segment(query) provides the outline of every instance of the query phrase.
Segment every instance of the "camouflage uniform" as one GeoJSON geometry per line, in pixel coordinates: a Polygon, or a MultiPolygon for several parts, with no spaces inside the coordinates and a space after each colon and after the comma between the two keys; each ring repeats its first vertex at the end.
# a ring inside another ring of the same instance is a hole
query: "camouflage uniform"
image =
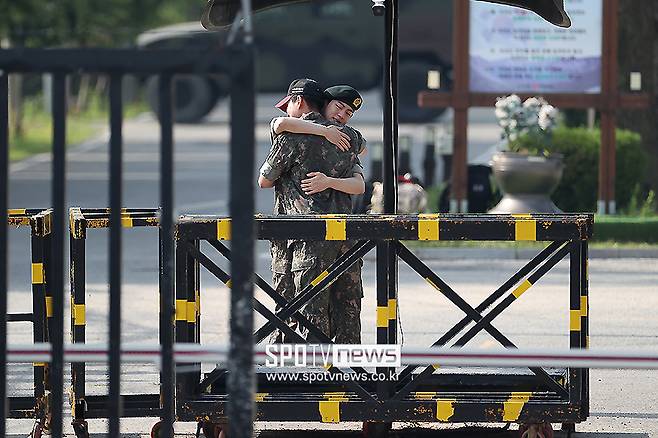
{"type": "MultiPolygon", "coordinates": [[[[288,242],[285,240],[272,240],[270,247],[272,261],[271,266],[273,288],[283,297],[289,302],[294,298],[295,288],[291,269],[292,261],[292,251],[288,250],[288,242]]],[[[282,204],[282,194],[279,179],[275,183],[274,214],[278,215],[286,214],[282,204]]],[[[270,337],[270,343],[280,343],[284,342],[285,338],[284,334],[277,328],[270,337]]],[[[270,124],[270,140],[272,145],[277,135],[274,130],[274,118],[270,124]]],[[[295,320],[291,319],[287,321],[289,326],[296,327],[295,320]]],[[[282,309],[276,304],[276,312],[282,309]]]]}
{"type": "MultiPolygon", "coordinates": [[[[262,175],[275,183],[275,212],[289,214],[304,214],[351,213],[351,195],[331,189],[312,195],[306,195],[301,188],[301,180],[308,178],[307,172],[319,171],[330,177],[346,178],[362,172],[357,155],[363,148],[365,142],[359,132],[345,126],[344,130],[351,138],[352,151],[342,152],[322,137],[309,135],[283,133],[275,138],[269,155],[261,171],[262,175]]],[[[361,281],[361,263],[360,259],[343,275],[306,305],[304,312],[311,322],[331,338],[336,337],[336,343],[360,343],[360,302],[363,295],[361,281]]],[[[351,242],[313,241],[289,241],[287,254],[282,248],[281,243],[273,243],[272,252],[277,261],[273,261],[273,277],[279,286],[289,282],[289,277],[274,270],[284,269],[289,260],[295,287],[295,294],[299,293],[329,266],[338,256],[349,248],[351,242]]],[[[318,114],[310,114],[303,117],[325,125],[329,123],[318,114]]],[[[315,339],[307,338],[310,343],[315,339]]]]}

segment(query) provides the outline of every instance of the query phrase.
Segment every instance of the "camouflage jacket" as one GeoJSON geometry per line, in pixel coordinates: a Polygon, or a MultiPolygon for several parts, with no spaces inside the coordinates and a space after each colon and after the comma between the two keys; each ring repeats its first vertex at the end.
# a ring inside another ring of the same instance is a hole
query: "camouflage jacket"
{"type": "MultiPolygon", "coordinates": [[[[365,141],[359,132],[349,127],[344,127],[343,131],[350,136],[351,151],[341,151],[323,137],[312,135],[288,133],[282,133],[274,137],[272,147],[260,173],[270,181],[275,181],[275,214],[308,214],[351,213],[351,195],[331,189],[312,195],[306,195],[301,188],[301,181],[308,178],[307,173],[315,171],[321,172],[330,177],[341,178],[351,177],[355,173],[363,173],[357,154],[365,147],[365,141]]],[[[317,113],[311,113],[304,116],[304,119],[325,125],[332,124],[317,113]]]]}
{"type": "MultiPolygon", "coordinates": [[[[351,150],[343,152],[321,136],[288,133],[276,134],[271,129],[272,148],[261,170],[261,174],[270,181],[275,181],[274,214],[302,214],[351,213],[351,195],[330,189],[314,195],[306,195],[301,188],[301,180],[308,178],[307,173],[318,170],[328,176],[340,178],[352,177],[354,173],[364,173],[357,156],[365,146],[365,141],[359,132],[347,126],[341,129],[350,136],[351,150]]],[[[289,272],[291,263],[297,269],[308,267],[313,263],[316,254],[324,252],[331,258],[334,252],[333,248],[319,248],[325,246],[325,242],[317,242],[311,245],[296,245],[294,257],[288,253],[287,246],[294,242],[272,241],[272,272],[282,273],[289,272]],[[293,258],[297,261],[292,263],[293,258]]],[[[302,118],[324,125],[332,124],[317,113],[311,113],[302,118]]]]}

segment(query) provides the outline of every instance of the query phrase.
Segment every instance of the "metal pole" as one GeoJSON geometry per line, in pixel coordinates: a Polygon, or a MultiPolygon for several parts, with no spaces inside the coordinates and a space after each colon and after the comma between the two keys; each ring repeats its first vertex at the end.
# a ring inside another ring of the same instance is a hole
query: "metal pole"
{"type": "Polygon", "coordinates": [[[122,78],[120,74],[112,74],[110,78],[110,195],[110,201],[109,284],[110,307],[109,316],[109,345],[110,349],[109,368],[109,436],[119,436],[120,430],[120,419],[122,412],[122,407],[120,391],[121,367],[120,349],[121,343],[121,264],[122,257],[121,236],[122,182],[122,103],[121,88],[122,78]]]}
{"type": "Polygon", "coordinates": [[[398,94],[398,50],[399,0],[386,0],[385,21],[384,81],[385,100],[384,105],[383,138],[383,178],[384,212],[388,214],[395,214],[397,210],[397,172],[398,150],[398,108],[397,104],[398,94]]]}
{"type": "Polygon", "coordinates": [[[66,118],[66,74],[56,72],[53,76],[53,181],[52,197],[53,211],[52,246],[52,268],[53,322],[51,343],[53,354],[50,371],[50,380],[52,391],[52,419],[51,428],[53,438],[62,438],[63,426],[62,422],[63,406],[63,352],[64,312],[64,254],[66,218],[66,202],[65,198],[66,188],[65,172],[66,118]]]}
{"type": "MultiPolygon", "coordinates": [[[[385,33],[384,72],[385,102],[383,142],[383,179],[384,213],[391,214],[397,213],[398,137],[398,41],[399,15],[399,0],[386,0],[385,7],[385,33]]],[[[391,328],[388,304],[392,298],[397,296],[397,254],[391,242],[377,244],[377,295],[378,301],[377,336],[378,344],[383,340],[387,343],[395,343],[395,324],[391,328]]],[[[378,396],[381,400],[390,398],[391,386],[389,382],[382,382],[377,385],[378,396]]],[[[380,424],[373,427],[382,429],[374,432],[378,435],[388,429],[388,425],[380,424]]]]}
{"type": "Polygon", "coordinates": [[[173,166],[173,127],[172,76],[168,74],[161,74],[159,78],[159,117],[161,132],[160,194],[161,214],[160,226],[162,269],[161,275],[160,312],[162,360],[161,382],[162,414],[163,422],[161,432],[161,438],[173,438],[174,404],[174,387],[173,332],[172,321],[174,320],[173,275],[174,264],[173,253],[174,226],[173,221],[173,207],[174,203],[173,192],[174,171],[173,166]]]}
{"type": "Polygon", "coordinates": [[[253,361],[253,304],[254,248],[254,215],[255,107],[255,81],[254,48],[250,43],[240,49],[239,56],[242,66],[233,73],[231,88],[231,149],[230,172],[230,212],[232,219],[232,229],[231,248],[233,256],[231,264],[231,280],[232,278],[230,321],[230,342],[228,386],[229,397],[227,410],[229,419],[229,436],[239,438],[251,438],[253,434],[255,381],[253,361]]]}
{"type": "Polygon", "coordinates": [[[8,76],[5,72],[0,70],[0,183],[5,189],[0,191],[0,436],[6,436],[6,427],[5,422],[8,409],[6,394],[6,375],[7,365],[6,361],[7,345],[7,304],[8,282],[7,272],[8,260],[8,252],[7,248],[8,234],[7,214],[8,206],[8,147],[9,143],[8,120],[8,76]]]}

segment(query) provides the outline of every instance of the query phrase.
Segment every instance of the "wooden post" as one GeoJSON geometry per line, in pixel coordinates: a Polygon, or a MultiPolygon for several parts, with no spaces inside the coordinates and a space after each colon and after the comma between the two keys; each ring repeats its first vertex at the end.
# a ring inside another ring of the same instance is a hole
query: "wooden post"
{"type": "Polygon", "coordinates": [[[452,172],[452,187],[450,205],[450,212],[468,212],[467,197],[467,133],[469,98],[469,16],[470,5],[468,1],[456,1],[454,5],[453,52],[454,75],[453,104],[454,113],[453,122],[453,149],[452,172]]]}
{"type": "Polygon", "coordinates": [[[616,162],[616,140],[615,136],[616,124],[616,110],[619,98],[618,83],[618,0],[604,0],[603,4],[602,79],[601,92],[603,96],[601,111],[601,145],[599,165],[599,184],[597,210],[599,214],[607,213],[612,214],[616,213],[615,192],[616,162]]]}

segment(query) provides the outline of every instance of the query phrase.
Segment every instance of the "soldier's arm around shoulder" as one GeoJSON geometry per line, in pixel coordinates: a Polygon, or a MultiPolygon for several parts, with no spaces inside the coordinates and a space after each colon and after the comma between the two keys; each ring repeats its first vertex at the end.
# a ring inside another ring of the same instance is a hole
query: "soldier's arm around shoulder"
{"type": "Polygon", "coordinates": [[[347,134],[350,138],[350,143],[352,147],[352,151],[356,154],[361,156],[365,154],[367,149],[366,146],[366,141],[362,134],[356,129],[350,126],[346,125],[342,128],[343,132],[347,134]]]}

